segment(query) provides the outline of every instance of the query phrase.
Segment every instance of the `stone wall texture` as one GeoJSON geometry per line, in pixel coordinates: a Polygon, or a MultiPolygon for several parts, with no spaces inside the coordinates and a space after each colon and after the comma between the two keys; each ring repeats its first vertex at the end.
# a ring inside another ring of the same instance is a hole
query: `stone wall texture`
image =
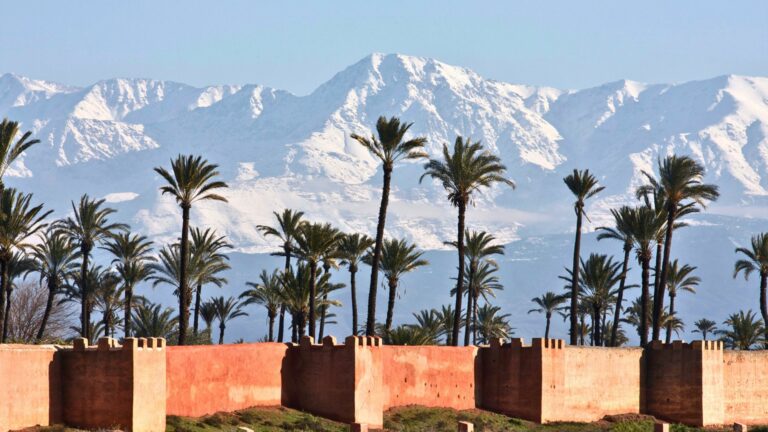
{"type": "Polygon", "coordinates": [[[196,416],[251,407],[284,405],[343,422],[382,427],[384,410],[398,406],[415,405],[461,409],[480,408],[538,422],[574,421],[585,422],[597,420],[608,414],[647,413],[664,420],[698,426],[738,423],[768,425],[768,351],[750,352],[724,351],[721,343],[710,341],[652,343],[647,349],[567,347],[562,340],[533,339],[528,345],[522,339],[496,340],[484,347],[382,346],[381,338],[348,336],[342,345],[329,335],[319,345],[306,336],[299,344],[260,343],[213,346],[165,347],[163,339],[126,339],[121,346],[111,338],[102,338],[97,346],[89,347],[82,338],[71,347],[0,345],[0,431],[60,423],[88,429],[119,428],[134,431],[164,431],[166,415],[196,416]]]}

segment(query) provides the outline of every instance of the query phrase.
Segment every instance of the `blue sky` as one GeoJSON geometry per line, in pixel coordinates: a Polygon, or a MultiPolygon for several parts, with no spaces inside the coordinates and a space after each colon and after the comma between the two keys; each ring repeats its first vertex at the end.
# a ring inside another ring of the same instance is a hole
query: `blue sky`
{"type": "Polygon", "coordinates": [[[196,85],[227,83],[259,83],[305,95],[336,72],[372,52],[399,53],[437,58],[448,63],[469,67],[487,77],[510,82],[570,88],[582,88],[624,78],[647,82],[677,82],[725,74],[768,75],[768,1],[651,1],[635,2],[579,1],[546,2],[538,1],[314,1],[276,2],[234,1],[215,2],[189,1],[26,1],[5,3],[0,31],[0,72],[10,72],[77,85],[113,77],[145,77],[174,80],[196,85]]]}

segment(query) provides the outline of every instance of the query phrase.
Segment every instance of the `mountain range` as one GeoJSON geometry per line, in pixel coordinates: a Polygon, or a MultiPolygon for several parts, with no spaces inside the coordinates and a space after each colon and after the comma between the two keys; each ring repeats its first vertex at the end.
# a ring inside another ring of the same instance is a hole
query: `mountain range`
{"type": "MultiPolygon", "coordinates": [[[[373,54],[342,70],[307,96],[253,84],[195,87],[180,83],[147,79],[108,79],[82,88],[7,73],[0,77],[0,116],[19,121],[42,142],[11,168],[7,183],[33,193],[61,216],[69,212],[71,202],[84,193],[105,198],[133,228],[162,243],[178,237],[180,217],[176,204],[157,190],[162,180],[152,171],[180,153],[197,153],[220,166],[230,204],[202,203],[192,210],[192,225],[212,227],[227,235],[236,247],[232,262],[242,262],[246,268],[232,271],[229,291],[240,291],[243,281],[257,276],[253,265],[273,265],[267,254],[278,246],[258,233],[255,225],[273,223],[272,212],[288,207],[305,211],[309,219],[331,223],[346,231],[374,232],[382,177],[377,161],[349,136],[353,133],[369,135],[379,115],[395,116],[412,123],[411,134],[428,137],[427,151],[434,157],[459,134],[479,141],[501,157],[517,188],[497,187],[478,196],[468,214],[469,227],[491,231],[510,250],[501,264],[506,288],[498,300],[512,315],[518,334],[534,335],[541,318],[526,314],[531,296],[563,287],[556,277],[568,262],[574,218],[573,199],[561,179],[575,168],[589,168],[607,188],[588,205],[588,231],[611,222],[609,208],[635,202],[634,189],[644,181],[643,171],[653,172],[657,159],[671,153],[691,155],[707,169],[706,181],[720,185],[721,197],[680,234],[679,257],[699,267],[704,281],[698,295],[681,299],[681,314],[687,323],[708,314],[720,321],[734,308],[757,308],[756,286],[731,279],[734,247],[765,226],[768,211],[768,77],[725,76],[674,84],[648,84],[624,80],[578,91],[506,83],[485,78],[471,70],[418,56],[373,54]]],[[[396,317],[399,322],[409,321],[410,313],[431,304],[438,292],[445,304],[453,266],[443,242],[455,238],[455,209],[451,208],[440,185],[427,180],[419,183],[423,162],[406,162],[396,166],[386,234],[414,241],[442,266],[408,277],[396,317]],[[421,289],[407,289],[409,282],[421,289]]],[[[236,327],[231,336],[254,339],[250,325],[263,326],[262,312],[236,327]]],[[[587,234],[587,246],[619,255],[620,245],[598,244],[587,234]]],[[[345,310],[339,312],[339,335],[347,331],[345,310]]],[[[154,293],[166,300],[169,293],[154,293]]]]}

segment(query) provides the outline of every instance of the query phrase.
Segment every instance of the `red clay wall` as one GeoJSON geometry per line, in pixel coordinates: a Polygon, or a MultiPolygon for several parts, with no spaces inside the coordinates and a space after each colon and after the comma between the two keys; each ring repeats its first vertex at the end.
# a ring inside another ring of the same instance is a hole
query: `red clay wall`
{"type": "Polygon", "coordinates": [[[275,406],[281,404],[283,372],[288,346],[282,343],[259,343],[226,345],[169,347],[166,352],[167,378],[166,404],[168,415],[191,416],[201,416],[221,411],[233,411],[254,406],[275,406]]]}
{"type": "Polygon", "coordinates": [[[337,345],[335,339],[329,336],[323,339],[323,345],[313,344],[312,338],[304,336],[299,346],[289,347],[287,362],[291,374],[285,377],[283,400],[286,405],[346,423],[365,423],[374,428],[383,426],[383,405],[381,343],[380,338],[349,336],[343,345],[337,345]]]}
{"type": "Polygon", "coordinates": [[[0,430],[18,429],[36,425],[43,426],[61,422],[61,372],[57,356],[57,350],[54,346],[0,345],[0,430]]]}
{"type": "Polygon", "coordinates": [[[566,346],[563,351],[563,382],[554,395],[562,401],[562,405],[551,413],[550,420],[591,422],[601,419],[604,415],[630,413],[640,413],[641,393],[641,372],[643,352],[642,348],[623,348],[577,347],[566,346]]]}
{"type": "Polygon", "coordinates": [[[731,423],[736,422],[748,424],[768,424],[768,351],[725,351],[723,355],[724,360],[725,408],[725,423],[731,423]]]}
{"type": "Polygon", "coordinates": [[[476,383],[480,380],[478,353],[477,347],[413,346],[383,346],[382,351],[384,376],[384,409],[407,405],[419,405],[433,407],[447,407],[462,410],[476,408],[476,383]]]}

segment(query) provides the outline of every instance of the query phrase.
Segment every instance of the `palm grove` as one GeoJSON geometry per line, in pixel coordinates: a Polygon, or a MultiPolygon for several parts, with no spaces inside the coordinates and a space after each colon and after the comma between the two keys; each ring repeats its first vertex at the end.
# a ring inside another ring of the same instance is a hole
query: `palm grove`
{"type": "MultiPolygon", "coordinates": [[[[364,233],[345,233],[330,224],[311,221],[299,210],[287,209],[274,213],[274,224],[255,226],[266,237],[281,242],[274,254],[284,258],[283,267],[261,271],[238,297],[204,296],[202,288],[227,284],[229,241],[211,229],[189,225],[196,204],[203,201],[227,202],[217,166],[196,155],[179,155],[166,166],[153,169],[163,181],[159,191],[175,200],[181,217],[179,238],[172,244],[158,245],[115,220],[116,212],[102,200],[83,195],[64,219],[49,220],[52,211],[34,202],[32,195],[4,185],[3,178],[10,165],[37,143],[28,132],[20,134],[18,123],[5,119],[0,125],[0,332],[3,341],[40,342],[61,339],[60,325],[53,331],[53,317],[62,318],[62,310],[79,315],[70,333],[93,340],[101,336],[165,337],[181,345],[213,342],[218,324],[218,342],[223,344],[227,323],[246,314],[248,305],[255,305],[266,314],[269,329],[263,341],[295,341],[305,335],[322,338],[336,317],[340,290],[348,290],[354,332],[382,336],[387,344],[481,344],[513,334],[509,315],[492,302],[496,292],[503,289],[496,259],[505,249],[492,234],[467,227],[466,215],[483,189],[515,186],[500,159],[479,143],[460,136],[433,159],[425,152],[426,138],[409,136],[410,123],[380,116],[374,134],[350,136],[382,163],[383,175],[377,226],[372,238],[364,233]],[[413,313],[413,323],[394,326],[394,312],[403,276],[429,265],[419,247],[405,239],[385,238],[391,182],[399,161],[424,161],[424,179],[443,185],[449,204],[456,209],[456,236],[444,243],[457,251],[456,275],[449,284],[454,303],[413,313]],[[169,287],[179,301],[176,309],[155,304],[134,292],[140,284],[169,287]],[[370,267],[366,316],[359,315],[361,281],[356,277],[361,265],[370,267]],[[388,291],[384,323],[377,321],[377,293],[380,285],[388,291]],[[349,284],[331,281],[332,272],[346,272],[349,284]],[[93,256],[96,248],[112,260],[97,265],[93,256]],[[40,283],[26,281],[33,274],[40,283]],[[24,289],[34,293],[23,298],[24,289]]],[[[573,194],[576,223],[572,265],[565,270],[563,292],[546,292],[532,300],[535,307],[528,312],[545,315],[544,337],[551,337],[551,320],[556,314],[568,322],[571,345],[619,346],[629,342],[625,327],[635,330],[642,346],[653,340],[669,340],[684,327],[675,307],[701,283],[695,267],[673,259],[673,234],[686,226],[686,216],[702,211],[707,203],[718,199],[718,187],[703,182],[704,168],[690,157],[673,155],[659,160],[657,173],[644,173],[647,183],[636,190],[638,205],[612,209],[613,225],[598,228],[598,240],[615,240],[621,257],[581,253],[581,239],[587,202],[604,189],[590,170],[575,170],[563,180],[573,194]],[[627,277],[635,262],[642,271],[639,282],[627,277]],[[628,292],[640,287],[640,295],[630,300],[628,292]]],[[[733,313],[721,325],[704,317],[693,324],[704,339],[716,335],[734,349],[750,349],[767,345],[768,232],[754,236],[749,246],[737,248],[734,276],[759,276],[759,318],[752,310],[733,313]]]]}

